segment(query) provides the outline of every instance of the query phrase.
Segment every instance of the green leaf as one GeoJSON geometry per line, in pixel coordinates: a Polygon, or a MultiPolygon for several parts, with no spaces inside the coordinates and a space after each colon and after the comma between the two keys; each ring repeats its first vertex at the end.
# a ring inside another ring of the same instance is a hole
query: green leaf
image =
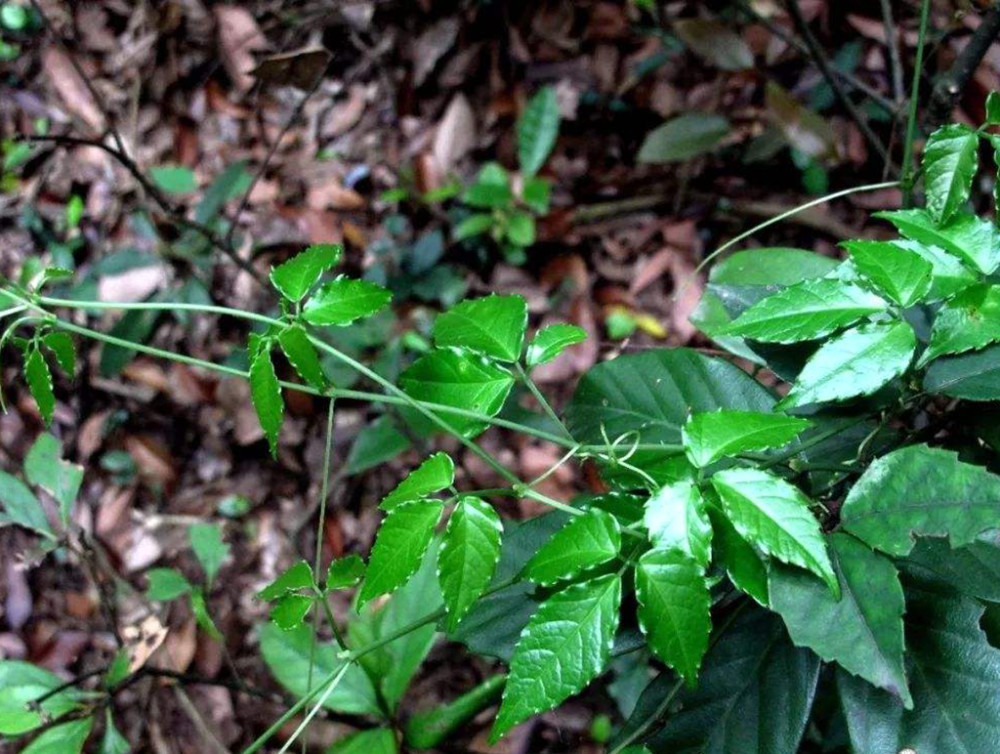
{"type": "Polygon", "coordinates": [[[849,535],[840,533],[830,536],[830,548],[842,595],[838,602],[822,585],[800,571],[781,566],[773,567],[770,573],[770,607],[781,615],[795,644],[812,650],[827,662],[837,662],[841,667],[902,699],[907,707],[913,706],[904,666],[904,646],[903,625],[904,597],[898,574],[892,562],[849,535]]]}
{"type": "Polygon", "coordinates": [[[621,548],[621,531],[617,519],[609,513],[599,509],[590,509],[581,515],[575,516],[544,545],[540,548],[525,566],[524,577],[533,582],[544,585],[551,585],[561,580],[574,578],[586,570],[611,561],[617,556],[621,548]]]}
{"type": "Polygon", "coordinates": [[[29,707],[29,703],[63,685],[63,679],[53,673],[27,662],[16,660],[0,660],[0,733],[4,736],[16,736],[39,727],[47,717],[56,718],[73,710],[78,706],[76,690],[71,688],[50,696],[43,702],[29,707]]]}
{"type": "Polygon", "coordinates": [[[927,211],[937,224],[945,224],[968,200],[972,183],[978,168],[978,134],[967,126],[960,124],[949,124],[940,128],[930,135],[925,146],[922,163],[927,211]]]}
{"type": "Polygon", "coordinates": [[[958,461],[957,453],[916,444],[894,451],[873,462],[850,491],[841,510],[842,527],[874,548],[893,556],[904,556],[913,549],[915,536],[938,536],[948,538],[953,548],[970,544],[984,531],[996,527],[1000,517],[1000,478],[980,467],[958,461]]]}
{"type": "Polygon", "coordinates": [[[22,754],[80,754],[93,726],[93,717],[89,717],[58,725],[43,732],[22,750],[22,754]]]}
{"type": "Polygon", "coordinates": [[[763,342],[790,343],[820,338],[870,315],[886,310],[888,305],[884,300],[861,288],[835,279],[824,278],[816,280],[806,280],[765,298],[752,306],[727,327],[719,331],[719,334],[740,336],[763,342]]]}
{"type": "MultiPolygon", "coordinates": [[[[477,356],[448,349],[431,351],[420,358],[399,376],[399,386],[413,399],[494,416],[500,411],[514,383],[514,379],[508,371],[477,356]]],[[[480,433],[487,425],[485,421],[440,411],[439,416],[453,429],[468,437],[480,433]]],[[[438,430],[437,425],[413,408],[405,408],[404,415],[425,434],[438,430]]]]}
{"type": "Polygon", "coordinates": [[[873,393],[906,371],[912,360],[916,345],[916,338],[911,326],[902,320],[886,324],[869,324],[850,330],[820,347],[805,365],[788,395],[776,407],[786,409],[814,403],[843,400],[873,393]]]}
{"type": "Polygon", "coordinates": [[[750,608],[739,615],[706,656],[696,689],[683,691],[676,699],[676,711],[667,717],[665,726],[646,743],[650,750],[661,754],[687,752],[702,754],[796,754],[813,704],[820,667],[819,658],[807,650],[795,648],[788,639],[779,619],[763,610],[750,608]]]}
{"type": "Polygon", "coordinates": [[[993,530],[979,536],[974,542],[964,547],[952,548],[946,539],[934,537],[918,538],[913,549],[902,563],[903,570],[925,580],[941,582],[950,586],[957,592],[989,602],[1000,603],[1000,532],[993,530]]]}
{"type": "Polygon", "coordinates": [[[197,625],[211,638],[216,641],[221,642],[224,640],[224,636],[216,625],[209,611],[205,595],[201,589],[196,587],[190,592],[190,606],[197,625]]]}
{"type": "Polygon", "coordinates": [[[510,215],[506,231],[506,237],[509,242],[516,246],[526,247],[534,244],[536,237],[536,233],[535,220],[533,216],[525,212],[518,212],[510,215]]]}
{"type": "Polygon", "coordinates": [[[903,307],[911,306],[924,298],[931,290],[934,268],[930,262],[914,251],[894,242],[860,240],[843,242],[841,246],[847,249],[858,271],[885,296],[903,307]]]}
{"type": "Polygon", "coordinates": [[[796,488],[778,477],[758,469],[727,469],[714,474],[710,481],[721,499],[723,511],[741,536],[767,554],[784,562],[807,569],[823,579],[835,596],[839,596],[839,584],[833,569],[819,525],[809,509],[811,502],[796,488]]]}
{"type": "Polygon", "coordinates": [[[987,96],[985,103],[985,123],[991,125],[996,125],[1000,124],[1000,94],[996,91],[991,91],[987,96]]]}
{"type": "Polygon", "coordinates": [[[518,121],[517,127],[518,155],[522,173],[526,176],[532,176],[543,166],[555,145],[559,130],[560,120],[560,113],[555,89],[550,86],[544,86],[532,97],[518,121]]]}
{"type": "Polygon", "coordinates": [[[764,607],[769,607],[768,565],[756,549],[743,538],[729,520],[713,505],[708,511],[713,530],[713,549],[718,562],[726,571],[733,584],[764,607]]]}
{"type": "Polygon", "coordinates": [[[55,331],[45,334],[42,338],[42,342],[52,353],[65,374],[71,377],[75,375],[76,359],[76,351],[74,342],[69,334],[59,331],[55,331]]]}
{"type": "Polygon", "coordinates": [[[223,541],[221,528],[218,524],[200,523],[191,525],[188,532],[191,547],[205,574],[207,586],[211,586],[222,564],[229,555],[230,547],[223,541]]]}
{"type": "Polygon", "coordinates": [[[916,209],[877,212],[873,216],[890,221],[901,234],[914,241],[942,248],[985,274],[993,272],[1000,263],[1000,235],[993,223],[973,215],[962,212],[957,213],[945,224],[939,227],[927,210],[916,209]]]}
{"type": "Polygon", "coordinates": [[[438,577],[448,616],[445,624],[447,633],[453,632],[470,608],[490,584],[499,561],[503,526],[500,518],[492,506],[478,497],[466,496],[461,498],[450,518],[445,531],[438,558],[438,577]]]}
{"type": "Polygon", "coordinates": [[[413,749],[420,750],[435,749],[488,706],[492,705],[499,700],[506,678],[502,673],[489,677],[477,686],[450,702],[413,715],[407,720],[404,730],[404,742],[413,749]]]}
{"type": "Polygon", "coordinates": [[[190,168],[178,165],[165,165],[151,168],[150,175],[154,183],[165,192],[171,194],[188,194],[197,190],[198,184],[195,174],[190,168]]]}
{"type": "Polygon", "coordinates": [[[494,742],[515,726],[532,716],[553,708],[569,697],[581,691],[603,671],[609,659],[614,638],[618,626],[621,597],[621,579],[609,574],[584,583],[572,585],[550,597],[539,608],[523,631],[510,663],[510,672],[499,711],[490,736],[494,742]]]}
{"type": "Polygon", "coordinates": [[[130,754],[131,747],[127,740],[114,725],[112,714],[110,709],[105,709],[105,728],[100,747],[99,754],[130,754]]]}
{"type": "Polygon", "coordinates": [[[676,670],[690,685],[694,684],[703,657],[707,649],[711,625],[711,598],[702,565],[686,553],[676,549],[654,549],[645,553],[639,560],[635,573],[639,623],[652,651],[665,663],[676,670]]]}
{"type": "Polygon", "coordinates": [[[284,406],[279,382],[276,376],[268,347],[260,347],[251,360],[250,375],[251,398],[261,427],[268,441],[272,457],[277,458],[278,440],[283,422],[284,406]]]}
{"type": "Polygon", "coordinates": [[[1000,738],[1000,697],[992,691],[1000,685],[1000,652],[989,644],[979,622],[984,610],[975,600],[908,587],[906,617],[907,662],[913,699],[913,711],[905,711],[899,700],[842,672],[836,678],[853,750],[859,754],[879,754],[909,749],[919,752],[967,752],[971,754],[994,751],[1000,738]]]}
{"type": "Polygon", "coordinates": [[[484,298],[466,300],[438,316],[434,324],[433,337],[439,347],[456,347],[465,348],[502,361],[515,362],[520,358],[528,315],[526,302],[520,295],[504,296],[492,295],[484,298]]]}
{"type": "Polygon", "coordinates": [[[339,244],[321,244],[311,246],[278,266],[272,268],[270,276],[272,284],[288,301],[299,302],[319,280],[323,274],[339,262],[343,249],[339,244]]]}
{"type": "Polygon", "coordinates": [[[740,411],[719,411],[715,412],[692,414],[685,425],[682,434],[683,442],[688,457],[696,467],[705,467],[724,457],[736,456],[744,452],[783,447],[811,425],[809,420],[782,415],[740,411]]]}
{"type": "Polygon", "coordinates": [[[465,190],[462,195],[463,202],[477,208],[490,210],[508,207],[513,200],[513,196],[508,173],[502,166],[494,162],[489,162],[482,167],[474,183],[465,190]]]}
{"type": "Polygon", "coordinates": [[[284,329],[278,336],[278,341],[283,352],[288,360],[302,379],[308,384],[319,389],[323,389],[327,381],[318,354],[305,329],[300,325],[293,325],[284,329]]]}
{"type": "Polygon", "coordinates": [[[417,570],[433,536],[435,527],[440,519],[444,505],[439,501],[426,500],[399,504],[391,510],[380,527],[372,549],[365,579],[358,595],[359,604],[363,605],[375,597],[393,592],[404,584],[417,570]]]}
{"type": "Polygon", "coordinates": [[[15,524],[35,531],[45,536],[55,539],[55,534],[40,502],[27,486],[17,478],[0,470],[0,502],[3,506],[6,517],[15,524]]]}
{"type": "Polygon", "coordinates": [[[313,595],[291,594],[286,594],[276,600],[269,614],[270,620],[282,630],[291,630],[302,624],[305,618],[316,599],[313,595]]]}
{"type": "Polygon", "coordinates": [[[728,25],[715,20],[696,18],[686,18],[674,21],[673,30],[684,43],[688,47],[707,62],[723,70],[730,71],[738,71],[754,68],[754,54],[742,37],[728,25]]]}
{"type": "Polygon", "coordinates": [[[959,353],[971,350],[977,350],[1000,339],[1000,286],[981,284],[966,289],[944,304],[939,310],[935,318],[928,347],[919,362],[924,364],[942,355],[959,353]]]}
{"type": "Polygon", "coordinates": [[[535,176],[524,179],[521,194],[522,201],[531,209],[538,214],[543,215],[549,212],[551,188],[551,184],[549,180],[535,176]]]}
{"type": "Polygon", "coordinates": [[[578,326],[561,323],[557,323],[543,328],[538,331],[528,346],[525,359],[526,364],[529,369],[553,360],[568,347],[583,342],[587,337],[587,331],[578,326]]]}
{"type": "Polygon", "coordinates": [[[926,297],[927,301],[935,301],[949,298],[958,292],[977,282],[978,276],[955,256],[937,247],[925,245],[914,241],[902,240],[893,242],[897,247],[911,251],[932,265],[932,276],[930,290],[926,297]]]}
{"type": "Polygon", "coordinates": [[[643,521],[653,545],[658,548],[676,548],[689,556],[703,567],[707,567],[711,557],[712,529],[705,500],[697,486],[688,480],[662,486],[645,504],[643,521]]]}
{"type": "Polygon", "coordinates": [[[303,308],[302,317],[308,324],[345,326],[359,319],[373,315],[385,307],[392,298],[391,292],[371,281],[351,279],[342,276],[321,286],[314,295],[307,300],[303,308]]]}
{"type": "MultiPolygon", "coordinates": [[[[296,697],[304,696],[309,690],[310,665],[312,669],[313,687],[342,667],[343,661],[337,658],[340,649],[331,643],[314,641],[314,633],[308,625],[303,625],[286,632],[269,622],[260,626],[260,651],[267,665],[278,682],[296,697]]],[[[324,701],[324,707],[341,713],[370,715],[380,719],[383,715],[377,693],[368,676],[362,668],[355,664],[347,670],[340,683],[324,701]]]]}
{"type": "Polygon", "coordinates": [[[359,555],[353,554],[344,557],[332,560],[328,568],[324,587],[326,591],[332,591],[352,587],[361,581],[365,573],[365,564],[359,555]]]}
{"type": "Polygon", "coordinates": [[[315,585],[314,575],[311,566],[304,560],[300,560],[283,572],[256,595],[258,599],[267,602],[271,602],[293,592],[304,589],[309,590],[313,589],[315,585]]]}
{"type": "Polygon", "coordinates": [[[68,525],[71,512],[82,482],[84,471],[82,466],[62,460],[62,451],[59,441],[50,433],[42,433],[33,444],[25,457],[24,466],[25,476],[30,483],[46,490],[58,502],[63,526],[68,525]]]}
{"type": "Polygon", "coordinates": [[[337,741],[327,750],[325,754],[398,754],[399,750],[396,739],[396,735],[390,728],[375,728],[354,734],[337,741]]]}
{"type": "Polygon", "coordinates": [[[488,232],[493,226],[494,220],[492,214],[480,213],[467,216],[454,227],[453,234],[456,241],[462,241],[488,232]]]}
{"type": "Polygon", "coordinates": [[[1000,346],[992,346],[979,352],[966,354],[958,357],[938,359],[929,365],[924,377],[923,389],[927,392],[975,401],[991,401],[1000,400],[1000,346]]]}
{"type": "Polygon", "coordinates": [[[392,417],[383,414],[361,430],[352,445],[348,454],[346,464],[346,473],[350,475],[357,474],[379,465],[394,458],[411,447],[411,441],[396,425],[392,417]]]}
{"type": "Polygon", "coordinates": [[[692,112],[682,114],[670,120],[647,134],[636,157],[637,162],[647,164],[660,164],[687,160],[713,151],[730,133],[730,124],[724,117],[711,114],[692,112]]]}
{"type": "Polygon", "coordinates": [[[145,572],[149,583],[146,592],[147,599],[154,601],[169,601],[185,595],[191,592],[193,588],[189,581],[177,570],[170,568],[155,568],[145,572]]]}
{"type": "Polygon", "coordinates": [[[51,373],[40,349],[36,347],[32,347],[26,356],[24,367],[24,374],[29,390],[37,405],[40,414],[46,426],[50,425],[52,420],[55,406],[55,399],[51,373]]]}

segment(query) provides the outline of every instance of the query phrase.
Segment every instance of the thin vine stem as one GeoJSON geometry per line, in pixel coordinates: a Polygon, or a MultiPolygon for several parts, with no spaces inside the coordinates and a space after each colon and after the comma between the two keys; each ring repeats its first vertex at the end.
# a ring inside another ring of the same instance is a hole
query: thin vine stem
{"type": "Polygon", "coordinates": [[[919,88],[930,8],[930,0],[922,0],[917,46],[912,80],[907,124],[904,143],[904,153],[901,173],[903,185],[904,198],[903,203],[905,208],[911,206],[913,199],[913,145],[916,134],[919,88]]]}
{"type": "Polygon", "coordinates": [[[520,363],[516,363],[516,371],[523,384],[524,384],[546,414],[553,422],[567,437],[571,437],[568,430],[549,402],[525,369],[520,363]]]}

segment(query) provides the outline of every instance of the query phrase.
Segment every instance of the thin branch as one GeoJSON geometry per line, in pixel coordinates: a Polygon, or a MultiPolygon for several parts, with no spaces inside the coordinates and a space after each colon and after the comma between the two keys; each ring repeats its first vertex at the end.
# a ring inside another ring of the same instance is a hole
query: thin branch
{"type": "Polygon", "coordinates": [[[889,51],[889,60],[894,99],[898,108],[904,102],[905,94],[902,63],[898,41],[898,35],[892,12],[891,0],[880,0],[887,46],[889,51]]]}
{"type": "Polygon", "coordinates": [[[990,47],[1000,34],[1000,2],[994,2],[984,14],[979,25],[949,70],[939,75],[934,84],[928,105],[929,121],[932,126],[937,126],[949,118],[961,94],[977,69],[990,47]]]}

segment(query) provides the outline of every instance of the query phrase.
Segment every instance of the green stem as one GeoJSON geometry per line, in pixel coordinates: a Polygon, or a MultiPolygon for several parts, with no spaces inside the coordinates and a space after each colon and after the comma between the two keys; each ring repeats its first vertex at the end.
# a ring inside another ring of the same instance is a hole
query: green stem
{"type": "Polygon", "coordinates": [[[916,134],[919,88],[930,6],[930,0],[923,0],[921,7],[921,12],[916,54],[912,79],[908,118],[904,144],[904,153],[901,173],[904,194],[903,207],[912,207],[913,197],[913,144],[916,134]]]}
{"type": "Polygon", "coordinates": [[[525,385],[537,402],[546,414],[552,421],[566,436],[572,438],[564,424],[540,390],[524,368],[519,362],[515,364],[516,371],[523,384],[525,385]]]}

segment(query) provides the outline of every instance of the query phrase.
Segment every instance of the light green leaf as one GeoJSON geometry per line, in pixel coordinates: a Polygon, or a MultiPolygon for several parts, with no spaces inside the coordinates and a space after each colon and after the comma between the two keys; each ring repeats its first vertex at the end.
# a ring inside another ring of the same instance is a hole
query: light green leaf
{"type": "Polygon", "coordinates": [[[224,637],[216,625],[209,611],[205,595],[201,589],[196,587],[190,592],[190,604],[196,623],[208,636],[216,641],[223,641],[224,637]]]}
{"type": "Polygon", "coordinates": [[[447,525],[438,557],[438,578],[448,615],[445,630],[450,633],[454,631],[469,609],[490,584],[499,561],[503,526],[500,518],[492,506],[478,497],[466,496],[460,499],[447,525]]]}
{"type": "Polygon", "coordinates": [[[29,390],[37,405],[40,414],[46,426],[50,425],[52,420],[55,406],[52,378],[49,368],[40,349],[36,347],[32,347],[26,356],[24,367],[24,374],[29,390]]]}
{"type": "Polygon", "coordinates": [[[509,216],[506,232],[506,237],[509,242],[516,246],[526,247],[534,244],[536,237],[536,233],[535,220],[533,216],[525,212],[517,212],[509,216]]]}
{"type": "Polygon", "coordinates": [[[940,356],[979,349],[1000,339],[1000,286],[981,284],[966,289],[944,304],[936,314],[928,347],[920,360],[920,364],[925,364],[940,356]]]}
{"type": "Polygon", "coordinates": [[[494,220],[492,214],[480,213],[470,215],[462,220],[454,227],[453,234],[456,241],[462,241],[488,232],[493,226],[494,220]]]}
{"type": "Polygon", "coordinates": [[[327,750],[325,754],[398,754],[399,750],[394,732],[388,728],[375,728],[351,735],[336,742],[327,750]]]}
{"type": "Polygon", "coordinates": [[[702,566],[707,567],[711,557],[712,530],[705,501],[696,485],[689,481],[682,481],[662,486],[645,504],[643,521],[653,545],[658,548],[675,548],[685,553],[702,566]]]}
{"type": "Polygon", "coordinates": [[[824,337],[867,316],[887,310],[888,305],[884,300],[861,288],[835,279],[824,278],[804,281],[765,298],[747,309],[730,325],[717,332],[722,335],[735,335],[763,342],[791,343],[824,337]]]}
{"type": "MultiPolygon", "coordinates": [[[[492,417],[500,411],[514,383],[512,375],[506,370],[478,356],[449,349],[432,351],[420,358],[399,376],[399,385],[410,397],[417,400],[475,412],[492,417]]],[[[453,429],[467,436],[473,436],[484,430],[488,423],[477,419],[439,411],[439,416],[453,429]]],[[[426,435],[439,429],[436,424],[413,408],[405,408],[403,414],[426,435]]]]}
{"type": "Polygon", "coordinates": [[[555,89],[550,86],[544,86],[532,97],[518,121],[517,128],[518,154],[521,170],[524,176],[532,176],[544,165],[556,142],[558,136],[560,121],[560,113],[555,89]]]}
{"type": "Polygon", "coordinates": [[[741,536],[767,554],[784,562],[807,569],[823,579],[835,596],[839,596],[839,585],[827,552],[826,543],[818,523],[809,508],[811,501],[798,489],[782,479],[764,471],[749,468],[723,470],[712,476],[711,481],[721,500],[723,511],[741,536]]]}
{"type": "Polygon", "coordinates": [[[188,532],[191,547],[205,574],[207,586],[211,586],[222,564],[229,555],[230,547],[223,541],[221,528],[218,524],[200,523],[191,525],[188,532]]]}
{"type": "Polygon", "coordinates": [[[434,324],[433,337],[439,347],[456,347],[465,348],[502,361],[514,362],[520,358],[528,315],[526,302],[520,295],[504,296],[492,295],[484,298],[466,300],[438,316],[434,324]]]}
{"type": "Polygon", "coordinates": [[[55,718],[67,713],[77,707],[77,693],[71,688],[52,695],[39,705],[29,708],[29,703],[63,685],[63,679],[53,673],[27,662],[16,660],[0,660],[0,733],[4,736],[16,736],[39,727],[47,716],[55,718]]]}
{"type": "Polygon", "coordinates": [[[354,554],[332,560],[328,568],[324,587],[327,592],[351,587],[360,582],[364,575],[366,570],[364,562],[359,555],[354,554]]]}
{"type": "Polygon", "coordinates": [[[841,244],[849,253],[858,271],[883,294],[899,305],[909,307],[921,300],[930,292],[934,269],[931,263],[914,251],[906,248],[897,242],[888,242],[860,240],[845,242],[841,244]]]}
{"type": "Polygon", "coordinates": [[[978,168],[978,152],[979,138],[976,132],[962,124],[949,124],[940,128],[930,135],[925,146],[922,164],[927,209],[931,217],[939,224],[945,224],[968,200],[972,183],[978,168]]]}
{"type": "Polygon", "coordinates": [[[980,467],[959,461],[956,453],[923,445],[914,445],[896,450],[876,460],[853,486],[840,510],[843,528],[876,549],[893,556],[904,556],[912,550],[915,536],[946,536],[954,547],[970,544],[984,531],[996,527],[1000,517],[1000,478],[980,467]]]}
{"type": "Polygon", "coordinates": [[[284,329],[278,336],[278,341],[283,352],[288,360],[302,379],[308,384],[322,390],[326,384],[326,378],[318,354],[305,329],[300,325],[293,325],[284,329]]]}
{"type": "Polygon", "coordinates": [[[986,275],[992,272],[1000,265],[1000,233],[992,222],[964,212],[957,212],[946,224],[939,226],[927,210],[915,209],[877,212],[872,216],[889,220],[901,234],[914,241],[942,248],[986,275]]]}
{"type": "Polygon", "coordinates": [[[25,457],[24,468],[25,476],[29,482],[46,490],[58,502],[63,526],[68,525],[71,512],[82,482],[84,470],[82,466],[62,460],[62,451],[59,441],[50,433],[41,433],[25,457]]]}
{"type": "Polygon", "coordinates": [[[904,597],[898,574],[892,562],[849,535],[838,533],[830,536],[830,551],[841,589],[842,598],[836,601],[820,583],[800,571],[777,565],[770,572],[771,608],[781,615],[795,644],[812,650],[827,662],[836,662],[848,671],[901,698],[908,708],[913,706],[904,666],[903,616],[904,597]]]}
{"type": "MultiPolygon", "coordinates": [[[[462,201],[474,207],[489,210],[507,207],[514,200],[508,173],[502,166],[495,162],[488,162],[481,168],[474,183],[465,190],[462,195],[462,201]]],[[[492,217],[488,213],[485,217],[492,217]]]]}
{"type": "Polygon", "coordinates": [[[5,472],[0,471],[0,502],[3,506],[6,517],[13,523],[35,531],[43,535],[55,539],[55,534],[46,516],[41,503],[26,485],[18,479],[5,472]]]}
{"type": "Polygon", "coordinates": [[[720,510],[713,506],[709,510],[709,516],[713,529],[713,547],[716,560],[724,568],[733,584],[764,607],[769,607],[768,565],[758,551],[744,539],[720,510]]]}
{"type": "Polygon", "coordinates": [[[647,164],[660,164],[687,160],[713,151],[730,132],[730,124],[724,117],[712,114],[692,112],[682,114],[670,120],[647,134],[636,157],[637,162],[647,164]]]}
{"type": "Polygon", "coordinates": [[[154,183],[165,192],[172,194],[188,194],[197,190],[198,184],[195,174],[190,168],[179,165],[164,165],[150,168],[150,175],[154,183]]]}
{"type": "Polygon", "coordinates": [[[734,456],[744,452],[783,447],[811,425],[809,420],[778,414],[724,410],[716,412],[692,414],[685,425],[682,436],[688,458],[698,467],[705,467],[722,458],[734,456]]]}
{"type": "Polygon", "coordinates": [[[146,598],[152,601],[169,601],[185,595],[191,592],[193,588],[189,581],[177,570],[170,568],[154,568],[146,572],[149,585],[146,591],[146,598]]]}
{"type": "Polygon", "coordinates": [[[57,362],[66,374],[71,377],[75,375],[76,359],[76,351],[74,342],[70,334],[60,331],[52,331],[42,336],[42,341],[55,357],[57,362]]]}
{"type": "Polygon", "coordinates": [[[316,598],[312,595],[292,594],[284,594],[276,600],[269,614],[270,620],[282,630],[291,630],[302,624],[316,598]]]}
{"type": "Polygon", "coordinates": [[[949,298],[958,292],[977,282],[978,276],[954,255],[939,248],[914,241],[902,240],[893,242],[897,247],[911,251],[932,265],[931,287],[926,297],[930,302],[949,298]]]}
{"type": "Polygon", "coordinates": [[[272,457],[277,458],[278,440],[283,422],[284,406],[279,382],[276,376],[268,347],[260,347],[251,360],[250,375],[251,398],[261,427],[268,441],[272,457]]]}
{"type": "Polygon", "coordinates": [[[366,575],[358,596],[359,604],[363,605],[375,597],[393,592],[404,584],[417,570],[434,534],[434,530],[443,512],[443,502],[426,500],[398,504],[390,511],[380,527],[372,549],[366,575]]]}
{"type": "Polygon", "coordinates": [[[702,565],[680,550],[674,549],[654,549],[645,553],[639,560],[635,573],[639,623],[652,651],[665,663],[676,670],[690,685],[694,684],[703,657],[707,649],[711,625],[711,598],[702,565]]]}
{"type": "Polygon", "coordinates": [[[570,586],[549,598],[540,606],[523,631],[510,663],[510,672],[499,711],[491,735],[494,742],[512,728],[532,716],[553,708],[570,696],[579,692],[603,671],[608,661],[618,624],[621,598],[621,582],[619,577],[609,574],[590,581],[570,586]]]}
{"type": "Polygon", "coordinates": [[[583,342],[587,337],[587,331],[578,326],[561,323],[557,323],[540,329],[529,344],[526,353],[525,362],[529,369],[553,360],[569,346],[583,342]]]}
{"type": "Polygon", "coordinates": [[[902,320],[886,324],[869,324],[850,330],[820,347],[805,365],[788,395],[776,407],[782,409],[829,401],[837,401],[873,393],[906,371],[912,360],[916,345],[916,338],[911,326],[902,320]]]}
{"type": "Polygon", "coordinates": [[[311,590],[315,584],[312,568],[305,560],[300,560],[283,572],[267,586],[258,592],[257,598],[263,601],[270,602],[298,590],[311,590]]]}
{"type": "Polygon", "coordinates": [[[314,325],[326,325],[345,326],[361,318],[371,316],[385,307],[393,297],[388,290],[370,281],[353,279],[341,276],[321,286],[314,295],[307,300],[303,308],[302,316],[305,321],[314,325]]]}
{"type": "Polygon", "coordinates": [[[272,268],[270,278],[273,285],[288,301],[299,302],[319,280],[323,274],[339,262],[343,250],[340,245],[332,244],[312,245],[280,265],[272,268]]]}
{"type": "Polygon", "coordinates": [[[100,747],[99,754],[130,754],[131,747],[127,740],[115,726],[110,709],[105,709],[105,728],[100,747]]]}
{"type": "Polygon", "coordinates": [[[22,750],[22,754],[80,754],[93,726],[93,717],[89,717],[57,725],[43,732],[22,750]]]}
{"type": "Polygon", "coordinates": [[[544,585],[551,585],[561,580],[573,578],[585,571],[614,559],[621,549],[621,531],[617,519],[609,513],[595,508],[573,518],[534,554],[525,567],[524,576],[530,581],[544,585]]]}

